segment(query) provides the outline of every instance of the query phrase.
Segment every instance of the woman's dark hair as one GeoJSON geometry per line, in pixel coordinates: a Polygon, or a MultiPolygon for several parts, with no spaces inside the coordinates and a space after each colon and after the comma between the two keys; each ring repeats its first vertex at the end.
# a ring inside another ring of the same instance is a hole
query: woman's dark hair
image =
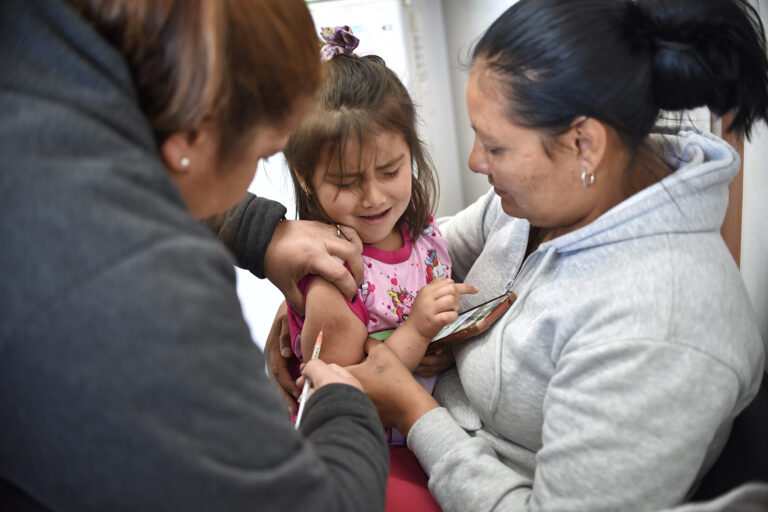
{"type": "Polygon", "coordinates": [[[754,8],[740,0],[521,0],[500,16],[476,44],[472,54],[473,63],[482,60],[503,84],[510,118],[520,125],[539,130],[550,137],[565,131],[578,116],[586,115],[612,126],[631,147],[638,147],[653,128],[661,109],[673,111],[705,106],[720,116],[735,108],[735,115],[727,130],[749,132],[755,121],[768,118],[768,63],[763,25],[754,8]]]}
{"type": "Polygon", "coordinates": [[[415,237],[428,223],[435,206],[438,186],[433,165],[423,143],[418,137],[416,108],[407,90],[394,72],[389,69],[380,57],[373,55],[361,57],[338,55],[326,63],[325,75],[317,106],[287,142],[283,152],[290,169],[296,192],[297,214],[300,219],[331,221],[316,199],[312,178],[318,165],[337,159],[342,175],[348,167],[343,160],[348,146],[359,148],[358,157],[369,140],[381,132],[395,132],[402,135],[410,151],[416,174],[412,178],[412,200],[397,225],[404,220],[411,235],[415,237]]]}

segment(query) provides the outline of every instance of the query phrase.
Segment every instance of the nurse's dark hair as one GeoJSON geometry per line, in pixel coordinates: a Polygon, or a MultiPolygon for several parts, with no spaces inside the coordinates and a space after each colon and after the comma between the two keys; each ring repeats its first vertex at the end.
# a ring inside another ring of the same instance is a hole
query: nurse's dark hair
{"type": "Polygon", "coordinates": [[[335,160],[342,174],[358,168],[363,158],[358,150],[357,162],[346,162],[347,148],[363,148],[377,135],[384,132],[394,132],[402,135],[408,148],[415,171],[411,179],[412,188],[411,202],[397,224],[405,222],[410,234],[415,237],[428,225],[430,215],[436,207],[438,184],[432,161],[417,131],[418,118],[415,104],[397,75],[376,55],[362,56],[337,55],[324,64],[324,77],[318,101],[314,109],[288,141],[283,151],[295,186],[297,214],[300,219],[331,221],[317,200],[313,185],[313,177],[318,166],[335,160]]]}
{"type": "Polygon", "coordinates": [[[129,67],[141,107],[149,121],[158,145],[175,132],[194,132],[195,127],[206,118],[214,117],[219,128],[219,157],[236,158],[252,137],[250,130],[263,122],[280,123],[295,107],[297,98],[312,96],[318,89],[321,79],[317,37],[309,10],[303,0],[226,0],[204,1],[172,0],[69,0],[86,20],[123,54],[129,67]]]}
{"type": "Polygon", "coordinates": [[[624,141],[634,147],[640,146],[654,126],[661,110],[678,111],[705,106],[718,115],[735,111],[727,130],[749,134],[756,121],[768,119],[768,64],[763,24],[754,8],[742,0],[581,0],[576,4],[570,0],[521,0],[500,16],[476,43],[472,53],[473,63],[485,63],[502,85],[510,119],[550,137],[565,132],[574,120],[583,115],[597,119],[614,128],[624,141]]]}

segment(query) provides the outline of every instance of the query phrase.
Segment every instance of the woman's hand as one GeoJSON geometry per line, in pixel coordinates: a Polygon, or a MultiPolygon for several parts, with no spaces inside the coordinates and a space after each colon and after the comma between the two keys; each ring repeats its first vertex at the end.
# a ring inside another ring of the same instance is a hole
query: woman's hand
{"type": "Polygon", "coordinates": [[[319,275],[337,286],[344,295],[351,300],[355,295],[358,283],[362,280],[363,270],[361,255],[362,251],[362,243],[358,235],[352,228],[340,226],[342,236],[338,236],[337,226],[311,221],[281,221],[277,225],[265,255],[264,264],[266,277],[281,290],[289,303],[300,313],[304,312],[303,296],[298,287],[299,280],[309,274],[319,275]],[[344,267],[343,262],[349,265],[353,275],[344,267]]]}
{"type": "Polygon", "coordinates": [[[388,347],[379,341],[369,337],[364,348],[369,356],[361,363],[348,367],[349,372],[360,381],[364,390],[372,400],[376,406],[383,424],[387,426],[393,426],[406,436],[412,426],[423,414],[439,406],[435,400],[413,377],[410,371],[388,347]]]}
{"type": "Polygon", "coordinates": [[[264,346],[264,354],[268,370],[278,385],[278,389],[293,415],[297,412],[297,402],[300,392],[289,370],[289,363],[290,359],[296,359],[291,349],[286,305],[284,301],[277,310],[273,323],[264,346]]]}
{"type": "Polygon", "coordinates": [[[422,377],[430,377],[438,374],[455,365],[455,361],[452,349],[450,348],[444,348],[436,351],[432,354],[425,355],[415,370],[414,373],[422,377]]]}

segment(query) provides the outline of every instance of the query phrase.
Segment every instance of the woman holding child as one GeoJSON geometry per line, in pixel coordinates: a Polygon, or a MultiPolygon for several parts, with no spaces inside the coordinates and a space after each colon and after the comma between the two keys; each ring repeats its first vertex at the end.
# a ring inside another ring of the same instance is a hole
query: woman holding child
{"type": "Polygon", "coordinates": [[[749,133],[755,123],[768,118],[768,70],[762,24],[753,8],[739,0],[615,1],[520,0],[495,21],[475,47],[467,88],[467,108],[476,138],[469,162],[471,171],[487,175],[493,191],[439,226],[448,242],[454,277],[481,290],[461,300],[466,308],[511,290],[519,297],[509,311],[484,334],[454,347],[456,367],[442,374],[430,396],[383,343],[367,341],[368,360],[350,369],[377,405],[383,422],[401,431],[429,476],[429,487],[444,510],[657,510],[683,502],[721,451],[734,417],[752,400],[763,374],[764,350],[741,277],[719,233],[727,202],[728,183],[740,168],[737,154],[719,138],[689,131],[668,135],[651,134],[661,109],[675,111],[706,105],[716,114],[736,112],[728,129],[749,133]]]}

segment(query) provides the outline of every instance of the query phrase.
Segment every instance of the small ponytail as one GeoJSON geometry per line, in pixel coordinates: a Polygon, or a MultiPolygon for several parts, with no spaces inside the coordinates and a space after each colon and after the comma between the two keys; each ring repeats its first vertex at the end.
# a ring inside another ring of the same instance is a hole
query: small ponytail
{"type": "Polygon", "coordinates": [[[752,6],[740,0],[640,0],[627,3],[628,17],[635,22],[637,39],[645,38],[644,45],[650,52],[652,60],[652,95],[659,108],[674,111],[706,106],[714,113],[721,116],[735,108],[735,115],[727,131],[743,131],[748,137],[752,126],[758,119],[768,119],[768,62],[763,24],[752,6]]]}

